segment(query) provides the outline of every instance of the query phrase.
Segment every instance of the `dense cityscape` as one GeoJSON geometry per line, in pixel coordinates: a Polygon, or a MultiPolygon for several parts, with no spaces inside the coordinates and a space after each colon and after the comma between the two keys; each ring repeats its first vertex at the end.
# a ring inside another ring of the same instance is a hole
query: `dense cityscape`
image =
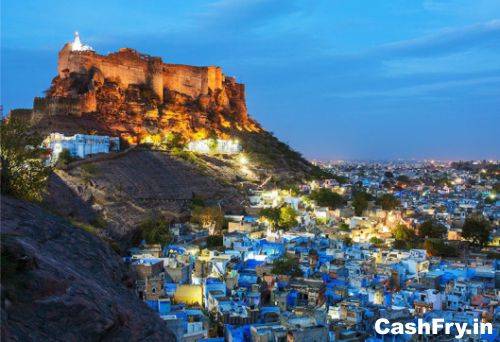
{"type": "Polygon", "coordinates": [[[135,285],[137,295],[162,317],[180,340],[231,341],[354,341],[409,340],[411,335],[379,335],[374,330],[374,323],[380,316],[392,321],[409,322],[440,317],[452,322],[491,322],[495,332],[473,334],[467,337],[470,341],[493,340],[500,326],[499,291],[499,249],[500,245],[498,187],[499,165],[496,161],[456,162],[423,161],[418,162],[337,162],[320,164],[332,177],[287,187],[266,186],[248,191],[248,205],[243,213],[220,213],[216,210],[194,206],[192,220],[171,226],[169,235],[161,245],[144,242],[132,250],[126,260],[140,277],[135,285]],[[206,244],[200,245],[193,240],[209,233],[206,244]]]}

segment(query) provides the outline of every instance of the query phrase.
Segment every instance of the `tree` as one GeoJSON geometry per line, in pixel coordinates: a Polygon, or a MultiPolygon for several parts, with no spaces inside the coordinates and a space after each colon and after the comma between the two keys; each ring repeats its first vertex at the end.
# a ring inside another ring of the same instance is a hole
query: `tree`
{"type": "Polygon", "coordinates": [[[328,189],[324,188],[320,188],[312,191],[310,195],[311,200],[312,200],[319,206],[328,207],[332,209],[338,208],[345,204],[345,199],[340,195],[328,189]]]}
{"type": "Polygon", "coordinates": [[[342,237],[342,239],[343,243],[347,246],[351,246],[353,243],[353,242],[352,238],[348,236],[346,236],[342,237]]]}
{"type": "Polygon", "coordinates": [[[142,233],[143,240],[148,244],[159,244],[163,246],[170,242],[172,239],[168,224],[164,219],[154,217],[150,217],[141,223],[139,227],[142,233]]]}
{"type": "Polygon", "coordinates": [[[279,215],[278,226],[283,229],[287,230],[296,226],[297,224],[297,217],[298,215],[296,211],[290,206],[284,206],[280,208],[279,215]]]}
{"type": "Polygon", "coordinates": [[[370,238],[369,242],[374,245],[379,246],[383,244],[384,242],[383,240],[378,238],[374,236],[370,238]]]}
{"type": "Polygon", "coordinates": [[[287,275],[293,277],[299,277],[303,275],[298,259],[287,256],[282,257],[284,258],[277,259],[273,262],[273,266],[271,272],[271,273],[277,275],[287,275]]]}
{"type": "Polygon", "coordinates": [[[490,238],[491,227],[490,222],[482,217],[478,216],[473,216],[466,219],[462,228],[462,237],[467,240],[471,241],[473,244],[478,246],[483,247],[489,242],[490,238]]]}
{"type": "Polygon", "coordinates": [[[418,227],[418,233],[421,238],[433,238],[442,239],[446,236],[447,231],[446,227],[439,223],[435,221],[431,220],[428,220],[424,222],[418,227]]]}
{"type": "Polygon", "coordinates": [[[183,142],[183,138],[181,134],[176,132],[168,132],[165,136],[164,140],[167,148],[171,149],[174,148],[182,148],[184,147],[183,142]]]}
{"type": "Polygon", "coordinates": [[[192,211],[191,217],[194,222],[199,223],[203,227],[209,229],[209,235],[219,235],[220,230],[221,231],[224,220],[224,215],[220,207],[216,206],[206,207],[202,207],[196,206],[192,211]]]}
{"type": "Polygon", "coordinates": [[[11,118],[2,120],[0,124],[0,145],[1,167],[1,192],[30,201],[41,201],[46,187],[47,178],[51,169],[46,167],[42,158],[47,151],[41,146],[43,139],[38,135],[29,131],[29,126],[23,119],[11,118]]]}
{"type": "Polygon", "coordinates": [[[67,149],[63,149],[59,154],[57,158],[56,167],[60,168],[64,168],[65,167],[70,163],[78,159],[78,158],[72,156],[69,150],[67,149]]]}
{"type": "Polygon", "coordinates": [[[401,183],[409,184],[411,181],[411,179],[406,175],[401,175],[397,177],[396,180],[401,183]]]}
{"type": "Polygon", "coordinates": [[[211,235],[207,237],[207,248],[218,248],[223,246],[223,236],[221,235],[211,235]]]}
{"type": "Polygon", "coordinates": [[[402,224],[400,224],[396,226],[396,227],[392,232],[393,237],[397,240],[404,241],[413,241],[416,239],[416,235],[414,230],[402,224]]]}
{"type": "Polygon", "coordinates": [[[267,221],[268,221],[272,228],[273,228],[277,227],[280,216],[280,212],[279,208],[264,208],[260,210],[259,216],[267,221]]]}
{"type": "Polygon", "coordinates": [[[215,153],[217,152],[218,142],[216,138],[210,138],[207,143],[209,148],[210,153],[215,153]]]}
{"type": "Polygon", "coordinates": [[[354,208],[355,213],[357,216],[361,216],[368,206],[368,201],[373,197],[369,194],[363,191],[357,191],[353,196],[353,200],[352,204],[354,208]]]}
{"type": "Polygon", "coordinates": [[[432,256],[443,257],[455,257],[459,254],[455,248],[444,243],[443,239],[437,239],[433,238],[431,239],[426,239],[424,243],[424,248],[428,255],[432,256]]]}
{"type": "Polygon", "coordinates": [[[394,176],[393,172],[390,171],[386,171],[384,174],[385,177],[388,178],[394,178],[394,176]]]}
{"type": "Polygon", "coordinates": [[[339,230],[345,232],[349,232],[350,230],[349,225],[343,222],[338,226],[338,228],[339,230]]]}
{"type": "Polygon", "coordinates": [[[383,194],[383,195],[378,198],[377,197],[376,203],[381,206],[383,210],[392,210],[396,208],[396,207],[400,205],[400,201],[394,195],[390,194],[383,194]]]}
{"type": "Polygon", "coordinates": [[[395,240],[392,247],[396,249],[407,249],[414,246],[416,243],[417,237],[414,230],[402,224],[398,224],[394,230],[393,228],[392,234],[395,240]]]}

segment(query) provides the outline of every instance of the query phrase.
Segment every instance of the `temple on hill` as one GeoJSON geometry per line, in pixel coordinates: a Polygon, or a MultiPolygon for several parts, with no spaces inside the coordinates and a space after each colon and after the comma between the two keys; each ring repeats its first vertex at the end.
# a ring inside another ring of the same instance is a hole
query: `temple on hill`
{"type": "Polygon", "coordinates": [[[82,44],[80,39],[79,34],[76,30],[75,33],[75,37],[73,43],[71,43],[71,47],[72,51],[94,51],[94,50],[91,46],[82,44]]]}

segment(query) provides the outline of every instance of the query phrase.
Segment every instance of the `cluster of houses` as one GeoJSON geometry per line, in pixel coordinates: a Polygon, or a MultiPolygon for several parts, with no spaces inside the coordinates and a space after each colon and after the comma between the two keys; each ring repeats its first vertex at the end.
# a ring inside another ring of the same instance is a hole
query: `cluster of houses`
{"type": "MultiPolygon", "coordinates": [[[[302,184],[294,191],[273,188],[250,191],[245,214],[225,215],[227,225],[222,233],[222,245],[211,247],[202,242],[206,236],[197,224],[187,223],[171,226],[175,241],[165,246],[144,244],[132,249],[126,260],[137,275],[136,294],[163,319],[181,341],[407,341],[413,337],[406,335],[379,335],[374,329],[375,320],[382,317],[392,322],[414,322],[419,319],[426,321],[438,317],[450,322],[491,322],[494,328],[492,334],[471,334],[466,337],[471,341],[496,341],[500,330],[500,260],[490,255],[499,251],[494,238],[497,233],[499,207],[494,198],[494,182],[480,173],[427,164],[417,165],[383,165],[373,164],[346,164],[330,166],[342,178],[302,184]],[[493,224],[491,245],[481,251],[470,251],[466,257],[442,258],[430,256],[424,249],[397,249],[391,246],[393,227],[403,224],[411,229],[429,217],[447,226],[449,240],[461,240],[460,227],[466,217],[473,214],[481,214],[493,224]],[[399,199],[397,207],[386,211],[371,201],[361,215],[354,215],[351,199],[338,208],[320,207],[306,197],[313,189],[326,188],[348,198],[355,185],[376,196],[389,192],[399,199]],[[259,214],[263,208],[278,208],[289,205],[296,213],[296,226],[286,230],[275,227],[259,214]],[[433,178],[446,176],[452,183],[427,182],[426,176],[433,178]],[[375,238],[383,243],[373,243],[375,238]]],[[[445,340],[450,336],[433,336],[445,340]]]]}
{"type": "MultiPolygon", "coordinates": [[[[117,152],[120,150],[120,138],[103,135],[85,134],[76,134],[71,136],[67,136],[61,133],[52,133],[43,140],[43,146],[49,150],[50,154],[48,162],[55,163],[63,151],[67,150],[70,156],[76,158],[84,158],[95,155],[104,153],[117,152]]],[[[232,139],[203,139],[189,142],[186,147],[186,150],[197,153],[208,154],[212,153],[219,154],[237,154],[242,151],[242,147],[238,140],[232,139]]]]}

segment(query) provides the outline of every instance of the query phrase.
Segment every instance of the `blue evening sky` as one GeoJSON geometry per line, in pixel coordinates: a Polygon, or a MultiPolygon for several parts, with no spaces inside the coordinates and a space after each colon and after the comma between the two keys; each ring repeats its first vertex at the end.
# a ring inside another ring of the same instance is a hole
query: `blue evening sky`
{"type": "Polygon", "coordinates": [[[42,94],[56,74],[57,51],[79,30],[83,42],[104,54],[122,47],[131,47],[148,54],[160,56],[167,62],[200,65],[221,65],[227,75],[233,75],[246,85],[249,111],[264,127],[308,157],[327,159],[430,158],[443,159],[500,158],[500,0],[328,0],[306,1],[279,0],[107,1],[32,1],[2,0],[1,5],[1,102],[5,112],[18,107],[31,107],[33,97],[42,94]]]}

